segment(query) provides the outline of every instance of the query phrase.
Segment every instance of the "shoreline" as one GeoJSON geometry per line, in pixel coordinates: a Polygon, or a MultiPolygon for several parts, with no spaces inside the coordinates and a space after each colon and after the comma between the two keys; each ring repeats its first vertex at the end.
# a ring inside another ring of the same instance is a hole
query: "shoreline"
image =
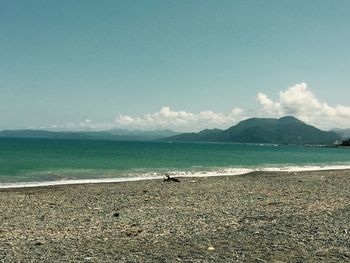
{"type": "MultiPolygon", "coordinates": [[[[297,172],[320,171],[335,171],[350,170],[350,165],[329,165],[325,166],[315,165],[308,165],[306,166],[288,166],[276,167],[254,168],[236,168],[222,169],[216,172],[208,171],[193,173],[180,172],[179,174],[169,173],[171,177],[180,178],[192,178],[217,177],[225,176],[246,175],[257,172],[275,172],[290,173],[297,172]]],[[[8,189],[36,188],[57,186],[72,185],[95,184],[102,184],[128,182],[152,180],[160,180],[164,178],[165,174],[161,174],[157,175],[149,176],[122,177],[108,178],[74,179],[68,180],[46,181],[21,182],[9,183],[0,183],[0,191],[8,189]]]]}

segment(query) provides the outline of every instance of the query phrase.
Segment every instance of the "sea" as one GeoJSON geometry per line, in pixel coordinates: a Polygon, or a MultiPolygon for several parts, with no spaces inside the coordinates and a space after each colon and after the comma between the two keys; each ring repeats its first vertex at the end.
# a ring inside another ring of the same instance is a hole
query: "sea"
{"type": "Polygon", "coordinates": [[[141,180],[161,178],[167,174],[178,177],[189,176],[213,176],[243,174],[255,171],[294,171],[317,170],[350,169],[350,149],[333,147],[310,147],[267,144],[206,143],[154,142],[127,141],[75,140],[51,139],[32,139],[0,138],[0,188],[82,183],[90,183],[124,181],[141,180]]]}

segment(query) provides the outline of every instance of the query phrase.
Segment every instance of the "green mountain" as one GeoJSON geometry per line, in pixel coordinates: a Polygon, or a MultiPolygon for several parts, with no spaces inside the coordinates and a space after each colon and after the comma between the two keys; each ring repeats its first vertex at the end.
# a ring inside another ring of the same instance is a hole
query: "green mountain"
{"type": "Polygon", "coordinates": [[[8,130],[0,131],[0,138],[31,138],[54,139],[68,139],[91,140],[107,140],[130,141],[137,141],[156,140],[160,140],[166,137],[173,136],[179,133],[169,130],[162,130],[148,131],[134,130],[132,131],[120,129],[115,129],[107,131],[87,131],[73,132],[57,131],[35,130],[26,129],[24,130],[8,130]]]}
{"type": "Polygon", "coordinates": [[[236,125],[224,130],[220,130],[216,129],[212,130],[205,130],[198,133],[186,133],[166,138],[166,140],[171,141],[200,142],[225,142],[248,143],[262,143],[285,144],[305,145],[306,144],[332,144],[336,141],[340,140],[341,137],[332,132],[323,131],[305,123],[291,116],[287,116],[279,119],[267,118],[253,118],[242,121],[236,125]]]}

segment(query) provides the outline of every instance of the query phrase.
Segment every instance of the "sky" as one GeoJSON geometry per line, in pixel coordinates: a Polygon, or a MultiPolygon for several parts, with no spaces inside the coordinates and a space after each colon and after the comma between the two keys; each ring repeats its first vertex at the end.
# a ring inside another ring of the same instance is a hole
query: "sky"
{"type": "Polygon", "coordinates": [[[350,73],[350,1],[346,0],[233,0],[147,0],[102,0],[98,1],[84,0],[0,0],[0,129],[23,129],[27,128],[61,130],[104,130],[116,128],[139,129],[172,129],[178,131],[196,131],[206,128],[227,128],[246,118],[253,117],[279,117],[290,114],[322,129],[341,128],[350,128],[350,73]]]}

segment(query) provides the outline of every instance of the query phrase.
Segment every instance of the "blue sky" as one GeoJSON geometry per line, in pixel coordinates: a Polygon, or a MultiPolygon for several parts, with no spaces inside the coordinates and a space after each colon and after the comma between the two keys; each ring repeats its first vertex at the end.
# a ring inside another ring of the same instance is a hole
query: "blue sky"
{"type": "Polygon", "coordinates": [[[292,114],[321,128],[350,127],[349,91],[350,45],[350,1],[267,0],[243,1],[193,1],[189,0],[129,1],[99,1],[1,0],[0,8],[0,129],[39,128],[74,129],[103,129],[119,127],[151,129],[158,128],[171,128],[177,130],[197,130],[206,127],[227,127],[244,118],[254,116],[276,117],[287,114],[292,114]]]}

